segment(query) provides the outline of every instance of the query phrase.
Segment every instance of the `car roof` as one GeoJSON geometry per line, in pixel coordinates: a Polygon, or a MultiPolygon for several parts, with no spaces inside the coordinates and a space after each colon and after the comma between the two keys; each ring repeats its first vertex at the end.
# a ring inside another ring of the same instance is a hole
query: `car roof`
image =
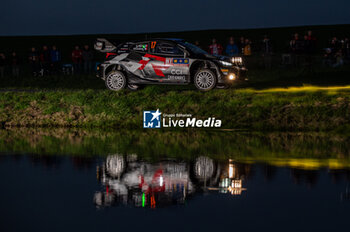
{"type": "Polygon", "coordinates": [[[141,42],[152,41],[156,40],[157,41],[169,41],[178,43],[180,42],[184,42],[184,40],[183,39],[175,38],[151,38],[149,39],[142,40],[132,41],[135,42],[141,42]]]}
{"type": "Polygon", "coordinates": [[[168,40],[176,42],[183,42],[184,40],[185,39],[173,38],[160,38],[157,40],[168,40]]]}

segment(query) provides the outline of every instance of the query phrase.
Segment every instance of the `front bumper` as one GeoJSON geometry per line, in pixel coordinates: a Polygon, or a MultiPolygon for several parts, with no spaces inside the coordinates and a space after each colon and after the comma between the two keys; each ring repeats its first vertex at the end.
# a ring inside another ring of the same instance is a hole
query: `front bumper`
{"type": "Polygon", "coordinates": [[[235,84],[233,83],[248,81],[247,75],[247,71],[249,71],[244,67],[236,67],[234,68],[222,68],[220,69],[221,75],[221,81],[219,81],[219,83],[230,84],[235,84]]]}
{"type": "Polygon", "coordinates": [[[97,64],[96,71],[96,75],[97,77],[102,79],[105,80],[105,74],[104,76],[105,72],[106,66],[105,64],[99,64],[98,66],[97,64]]]}

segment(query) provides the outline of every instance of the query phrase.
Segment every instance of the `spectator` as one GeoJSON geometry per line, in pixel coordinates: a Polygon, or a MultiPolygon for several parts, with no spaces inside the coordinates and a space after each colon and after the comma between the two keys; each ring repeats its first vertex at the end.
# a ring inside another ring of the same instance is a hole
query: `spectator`
{"type": "Polygon", "coordinates": [[[74,69],[73,72],[77,74],[79,74],[81,72],[82,56],[82,52],[79,47],[80,46],[75,46],[75,48],[72,53],[73,69],[74,69]]]}
{"type": "Polygon", "coordinates": [[[194,44],[196,46],[200,48],[201,48],[200,43],[197,39],[194,44]]]}
{"type": "Polygon", "coordinates": [[[307,33],[307,39],[309,42],[309,47],[310,45],[309,50],[310,54],[311,54],[315,53],[316,49],[316,37],[314,36],[312,31],[310,29],[307,33]]]}
{"type": "Polygon", "coordinates": [[[292,57],[292,61],[295,67],[297,67],[299,66],[300,58],[300,54],[302,53],[303,47],[303,41],[300,40],[299,35],[298,33],[295,33],[294,36],[290,42],[290,50],[292,57]]]}
{"type": "Polygon", "coordinates": [[[240,54],[244,54],[245,41],[244,37],[240,37],[240,41],[238,43],[239,52],[240,54]]]}
{"type": "Polygon", "coordinates": [[[333,61],[332,52],[331,48],[326,48],[324,54],[323,61],[323,65],[330,66],[332,65],[333,61]]]}
{"type": "Polygon", "coordinates": [[[305,34],[304,39],[302,42],[302,52],[307,55],[311,54],[312,46],[312,41],[307,38],[309,38],[307,34],[306,36],[305,34]]]}
{"type": "Polygon", "coordinates": [[[345,38],[344,41],[343,49],[343,53],[346,59],[348,60],[350,57],[350,43],[349,38],[345,38]]]}
{"type": "Polygon", "coordinates": [[[44,45],[40,54],[40,58],[41,66],[45,74],[49,74],[50,73],[50,69],[51,65],[50,66],[51,59],[51,55],[49,49],[46,45],[44,45]]]}
{"type": "Polygon", "coordinates": [[[84,68],[84,73],[86,74],[90,74],[92,72],[92,68],[93,64],[92,65],[93,59],[93,53],[91,49],[90,51],[89,45],[85,45],[83,50],[82,52],[82,56],[84,68]]]}
{"type": "Polygon", "coordinates": [[[11,59],[10,61],[12,72],[12,76],[15,77],[19,77],[20,71],[20,61],[16,53],[17,52],[13,52],[10,58],[11,59]]]}
{"type": "Polygon", "coordinates": [[[338,52],[335,53],[335,63],[333,65],[334,68],[338,67],[343,66],[344,63],[343,58],[342,50],[340,49],[339,48],[338,52]]]}
{"type": "Polygon", "coordinates": [[[30,52],[29,55],[29,60],[31,68],[32,74],[35,76],[39,74],[40,68],[39,57],[38,52],[37,52],[35,47],[32,47],[30,52]]]}
{"type": "Polygon", "coordinates": [[[245,44],[243,52],[244,50],[244,56],[250,56],[252,54],[251,47],[251,43],[249,39],[245,39],[245,44]]]}
{"type": "Polygon", "coordinates": [[[295,33],[293,38],[290,42],[290,51],[295,54],[300,54],[302,52],[303,48],[303,41],[299,38],[299,34],[297,33],[295,33]]]}
{"type": "Polygon", "coordinates": [[[304,34],[304,39],[302,45],[302,52],[304,56],[303,65],[309,68],[311,68],[312,64],[312,60],[313,46],[313,42],[308,34],[306,34],[305,36],[304,34]]]}
{"type": "Polygon", "coordinates": [[[56,46],[54,46],[56,45],[52,46],[52,50],[50,51],[51,61],[51,67],[52,73],[57,74],[58,74],[61,66],[61,55],[60,51],[58,51],[56,46]]]}
{"type": "Polygon", "coordinates": [[[209,47],[210,54],[215,55],[221,55],[222,53],[223,48],[222,47],[221,45],[217,43],[216,39],[215,38],[212,40],[212,44],[209,47]]]}
{"type": "Polygon", "coordinates": [[[4,54],[5,53],[0,53],[0,78],[4,78],[5,74],[6,58],[4,54]]]}
{"type": "Polygon", "coordinates": [[[272,47],[271,42],[268,36],[266,34],[262,42],[262,54],[263,58],[264,66],[266,69],[270,69],[272,65],[271,66],[272,56],[272,47]]]}
{"type": "Polygon", "coordinates": [[[226,54],[231,57],[239,55],[239,50],[237,45],[235,44],[234,39],[235,38],[231,37],[230,36],[229,43],[226,48],[226,54]]]}
{"type": "Polygon", "coordinates": [[[331,49],[333,54],[334,54],[341,49],[342,46],[340,41],[336,38],[338,37],[333,37],[331,40],[329,48],[330,47],[331,49]]]}

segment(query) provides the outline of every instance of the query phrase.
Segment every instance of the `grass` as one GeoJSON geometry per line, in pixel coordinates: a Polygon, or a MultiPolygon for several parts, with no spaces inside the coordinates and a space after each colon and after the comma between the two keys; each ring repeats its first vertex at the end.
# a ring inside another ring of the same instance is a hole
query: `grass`
{"type": "Polygon", "coordinates": [[[38,92],[5,92],[0,95],[0,122],[4,127],[19,126],[64,127],[90,127],[113,128],[142,128],[142,114],[144,110],[154,110],[159,108],[163,113],[189,113],[196,117],[204,119],[210,117],[221,119],[223,128],[230,129],[275,130],[290,130],[294,131],[301,130],[341,130],[350,126],[350,94],[349,86],[335,88],[317,87],[308,86],[288,89],[275,88],[262,90],[246,89],[240,89],[216,90],[206,93],[190,90],[172,90],[156,86],[152,86],[136,92],[122,91],[117,93],[105,90],[56,91],[38,92]]]}
{"type": "Polygon", "coordinates": [[[350,80],[348,80],[349,68],[333,69],[319,67],[317,71],[311,70],[301,72],[297,69],[254,70],[249,73],[250,83],[237,85],[233,88],[222,90],[216,89],[212,91],[203,93],[195,90],[192,86],[149,86],[142,90],[134,92],[127,91],[113,92],[105,89],[103,81],[91,76],[54,76],[22,79],[2,80],[3,91],[0,95],[0,126],[5,127],[71,127],[128,128],[138,129],[142,127],[142,115],[144,110],[152,110],[159,109],[164,113],[182,113],[191,114],[195,117],[203,119],[214,117],[222,120],[222,128],[228,129],[303,131],[347,131],[350,127],[350,80]],[[16,91],[22,88],[26,91],[16,91]]]}

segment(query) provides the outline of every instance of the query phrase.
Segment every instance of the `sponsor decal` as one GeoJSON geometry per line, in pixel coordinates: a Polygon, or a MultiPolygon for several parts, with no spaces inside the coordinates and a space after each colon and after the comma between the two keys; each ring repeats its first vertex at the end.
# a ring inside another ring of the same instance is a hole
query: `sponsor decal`
{"type": "Polygon", "coordinates": [[[148,49],[148,44],[136,44],[134,48],[133,49],[133,50],[138,51],[147,51],[148,49]]]}
{"type": "Polygon", "coordinates": [[[156,111],[144,111],[143,114],[143,128],[160,128],[161,126],[161,113],[158,108],[156,111]]]}
{"type": "Polygon", "coordinates": [[[173,63],[173,58],[166,58],[166,62],[164,62],[168,65],[172,65],[173,63]]]}
{"type": "Polygon", "coordinates": [[[170,80],[178,80],[185,81],[186,79],[186,77],[184,76],[179,76],[169,75],[168,78],[170,80]]]}
{"type": "Polygon", "coordinates": [[[189,65],[189,59],[179,58],[166,58],[166,64],[176,66],[183,66],[188,67],[189,65]]]}
{"type": "Polygon", "coordinates": [[[182,75],[183,73],[184,72],[180,69],[172,69],[171,72],[172,75],[182,75]]]}
{"type": "Polygon", "coordinates": [[[189,59],[179,58],[174,58],[173,60],[173,64],[189,64],[189,59]]]}
{"type": "Polygon", "coordinates": [[[191,115],[193,114],[185,114],[179,113],[173,114],[169,114],[161,113],[158,108],[156,111],[144,111],[143,118],[143,128],[161,128],[161,126],[164,128],[173,128],[175,127],[186,128],[190,127],[195,128],[220,128],[222,124],[221,120],[214,117],[209,117],[205,119],[199,119],[191,115]],[[162,114],[162,119],[161,117],[162,114]]]}

